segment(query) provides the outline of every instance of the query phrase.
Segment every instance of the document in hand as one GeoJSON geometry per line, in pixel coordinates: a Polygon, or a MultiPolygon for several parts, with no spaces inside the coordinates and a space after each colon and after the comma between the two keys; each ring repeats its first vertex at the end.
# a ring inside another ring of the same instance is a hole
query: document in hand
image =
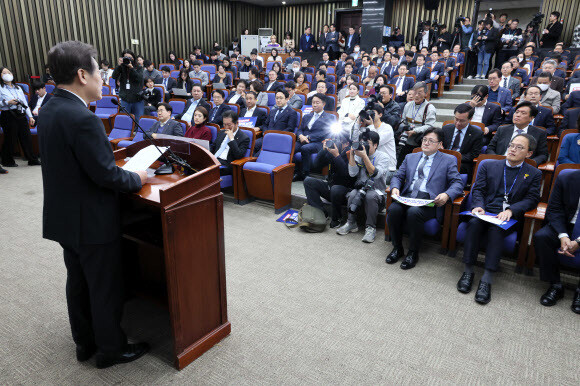
{"type": "Polygon", "coordinates": [[[405,205],[418,207],[419,206],[434,206],[434,200],[428,200],[424,199],[412,198],[400,196],[393,196],[392,198],[397,201],[405,205]]]}
{"type": "MultiPolygon", "coordinates": [[[[128,171],[135,172],[141,170],[145,170],[149,168],[161,155],[160,153],[154,145],[150,145],[142,149],[129,160],[122,168],[128,171]]],[[[163,154],[169,148],[165,147],[159,147],[159,148],[163,154]]]]}
{"type": "Polygon", "coordinates": [[[505,230],[509,229],[512,226],[517,223],[517,220],[510,219],[509,221],[503,221],[499,220],[495,214],[490,213],[486,212],[482,215],[478,214],[476,215],[469,211],[465,211],[458,214],[463,215],[467,215],[478,218],[482,220],[493,224],[505,230]]]}
{"type": "Polygon", "coordinates": [[[251,128],[255,127],[256,121],[257,121],[257,117],[242,117],[238,119],[238,123],[239,127],[247,127],[251,128]]]}

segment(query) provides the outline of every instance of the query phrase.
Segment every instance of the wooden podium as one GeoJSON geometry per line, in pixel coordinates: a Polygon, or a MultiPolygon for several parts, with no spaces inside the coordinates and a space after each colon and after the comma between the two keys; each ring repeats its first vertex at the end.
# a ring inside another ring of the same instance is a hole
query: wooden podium
{"type": "MultiPolygon", "coordinates": [[[[121,195],[123,214],[123,254],[128,270],[127,287],[137,294],[166,304],[169,311],[174,347],[174,357],[176,369],[182,369],[230,333],[231,327],[227,317],[223,211],[223,198],[220,188],[219,163],[210,152],[195,144],[175,140],[159,139],[154,142],[160,146],[170,146],[173,151],[200,172],[187,176],[178,171],[170,175],[154,176],[138,193],[121,195]]],[[[114,152],[117,165],[122,166],[126,157],[131,157],[143,148],[151,144],[147,141],[142,141],[114,152]]]]}

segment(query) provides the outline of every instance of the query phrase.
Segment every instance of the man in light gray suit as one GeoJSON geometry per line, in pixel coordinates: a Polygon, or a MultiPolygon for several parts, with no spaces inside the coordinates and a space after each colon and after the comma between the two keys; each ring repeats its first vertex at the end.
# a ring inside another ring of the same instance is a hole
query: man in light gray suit
{"type": "Polygon", "coordinates": [[[393,177],[390,184],[392,198],[407,197],[421,199],[433,200],[437,208],[429,206],[410,206],[404,205],[394,200],[387,209],[387,223],[394,248],[386,258],[386,263],[394,265],[404,254],[402,243],[402,237],[405,224],[409,232],[409,250],[400,267],[405,270],[415,267],[419,259],[419,250],[421,245],[425,222],[436,217],[440,225],[443,223],[443,207],[447,202],[451,202],[463,192],[463,184],[458,170],[457,157],[437,151],[442,147],[443,131],[438,128],[431,128],[426,131],[421,144],[422,152],[414,153],[407,155],[398,171],[393,177]]]}
{"type": "Polygon", "coordinates": [[[166,135],[179,136],[184,136],[184,132],[181,124],[175,120],[171,119],[172,111],[172,106],[167,103],[162,102],[158,104],[157,112],[159,121],[155,122],[147,132],[147,134],[155,138],[157,133],[166,135]]]}

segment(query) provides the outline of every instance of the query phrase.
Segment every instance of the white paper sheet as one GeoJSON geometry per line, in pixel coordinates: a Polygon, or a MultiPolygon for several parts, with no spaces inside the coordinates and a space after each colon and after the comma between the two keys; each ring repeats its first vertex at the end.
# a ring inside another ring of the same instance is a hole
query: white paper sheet
{"type": "MultiPolygon", "coordinates": [[[[150,145],[142,149],[129,160],[122,168],[128,171],[135,172],[141,170],[145,170],[149,168],[161,155],[154,145],[150,145]]],[[[164,154],[167,149],[167,147],[158,147],[164,154]]]]}
{"type": "Polygon", "coordinates": [[[497,217],[483,214],[475,214],[476,217],[484,221],[497,225],[501,225],[505,222],[500,220],[497,217]]]}
{"type": "Polygon", "coordinates": [[[412,198],[400,196],[392,196],[393,199],[405,205],[410,206],[431,206],[435,205],[433,204],[434,200],[428,200],[424,199],[412,198]]]}
{"type": "MultiPolygon", "coordinates": [[[[205,140],[198,139],[192,138],[175,136],[163,134],[156,134],[156,139],[168,139],[181,141],[185,142],[198,144],[208,150],[210,149],[209,145],[209,141],[205,140]]],[[[176,151],[175,148],[174,151],[176,151]]]]}

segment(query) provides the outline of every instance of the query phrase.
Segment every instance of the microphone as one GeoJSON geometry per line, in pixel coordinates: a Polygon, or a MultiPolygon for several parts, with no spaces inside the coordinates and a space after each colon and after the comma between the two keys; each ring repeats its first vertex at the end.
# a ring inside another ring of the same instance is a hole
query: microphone
{"type": "Polygon", "coordinates": [[[111,102],[115,105],[119,106],[133,121],[138,129],[140,129],[144,136],[159,152],[163,160],[164,164],[155,171],[155,174],[158,175],[173,174],[175,170],[171,161],[175,162],[187,170],[192,174],[197,172],[197,170],[193,168],[184,160],[178,156],[168,147],[166,151],[170,153],[168,158],[154,142],[152,137],[148,134],[145,131],[139,124],[132,114],[129,113],[123,105],[119,103],[118,99],[112,99],[111,102]]]}

